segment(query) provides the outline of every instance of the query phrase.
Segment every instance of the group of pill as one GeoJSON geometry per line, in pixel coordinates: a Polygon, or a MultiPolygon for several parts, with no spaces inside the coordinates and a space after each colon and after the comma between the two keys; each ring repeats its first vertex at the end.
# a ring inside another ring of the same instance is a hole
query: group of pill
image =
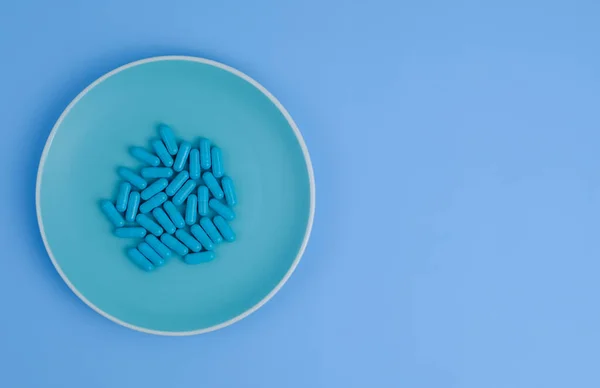
{"type": "Polygon", "coordinates": [[[198,149],[186,141],[178,143],[171,128],[163,123],[158,128],[160,138],[151,142],[153,153],[142,147],[131,147],[130,154],[144,164],[139,173],[125,167],[119,167],[117,171],[122,181],[115,201],[103,200],[100,205],[102,211],[115,228],[114,235],[123,238],[145,238],[136,247],[127,249],[127,255],[131,261],[144,270],[149,271],[164,264],[175,252],[188,264],[196,264],[210,261],[215,258],[214,247],[223,241],[232,242],[237,237],[228,222],[235,218],[234,207],[237,201],[232,179],[224,174],[222,151],[205,138],[199,140],[198,149]],[[178,210],[181,205],[184,215],[178,210]],[[193,193],[197,186],[197,195],[193,193]]]}

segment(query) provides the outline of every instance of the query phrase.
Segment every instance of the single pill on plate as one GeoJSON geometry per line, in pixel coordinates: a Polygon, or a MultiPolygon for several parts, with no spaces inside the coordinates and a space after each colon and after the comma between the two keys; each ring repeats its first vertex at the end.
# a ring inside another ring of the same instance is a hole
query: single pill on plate
{"type": "Polygon", "coordinates": [[[199,252],[201,249],[201,245],[194,237],[184,230],[180,229],[176,231],[175,235],[179,241],[180,241],[184,244],[191,250],[194,252],[199,252]]]}
{"type": "Polygon", "coordinates": [[[145,242],[141,242],[138,246],[137,248],[153,265],[157,266],[161,266],[165,263],[164,259],[145,242]]]}
{"type": "Polygon", "coordinates": [[[161,178],[169,178],[173,176],[173,170],[168,167],[145,167],[141,169],[141,176],[146,179],[161,178]]]}
{"type": "Polygon", "coordinates": [[[130,193],[129,197],[126,211],[125,216],[126,221],[130,222],[134,222],[135,220],[136,215],[137,215],[140,203],[140,199],[141,197],[139,192],[135,191],[134,191],[130,193]]]}
{"type": "Polygon", "coordinates": [[[200,164],[200,158],[198,149],[193,148],[190,152],[189,157],[189,175],[190,179],[192,179],[196,180],[200,178],[201,171],[200,164]]]}
{"type": "Polygon", "coordinates": [[[171,234],[175,233],[175,232],[177,228],[176,227],[162,208],[155,208],[152,212],[153,215],[156,220],[164,229],[166,233],[171,234]]]}
{"type": "Polygon", "coordinates": [[[165,191],[165,193],[169,196],[173,196],[185,183],[188,179],[189,177],[189,173],[185,170],[183,170],[170,182],[165,191]]]}
{"type": "Polygon", "coordinates": [[[187,247],[174,237],[171,235],[167,234],[163,234],[160,238],[161,242],[162,242],[176,253],[181,256],[188,254],[189,250],[187,247]]]}
{"type": "Polygon", "coordinates": [[[223,217],[219,216],[215,216],[213,219],[213,222],[219,231],[220,233],[226,241],[231,242],[235,241],[236,237],[235,233],[234,232],[230,226],[223,217]]]}
{"type": "Polygon", "coordinates": [[[185,225],[185,221],[183,217],[179,211],[173,203],[169,201],[167,201],[163,206],[164,209],[167,214],[173,223],[177,228],[183,228],[185,225]]]}
{"type": "Polygon", "coordinates": [[[147,244],[163,258],[166,260],[172,256],[172,251],[163,243],[157,238],[155,236],[150,234],[145,237],[145,240],[147,244]]]}
{"type": "Polygon", "coordinates": [[[145,179],[138,175],[130,169],[125,167],[119,167],[117,171],[119,176],[130,183],[137,188],[141,190],[145,189],[147,187],[147,183],[145,179]]]}
{"type": "Polygon", "coordinates": [[[208,235],[213,242],[213,243],[217,244],[222,243],[223,239],[216,227],[210,218],[206,217],[202,217],[200,221],[200,225],[202,228],[208,235]]]}
{"type": "Polygon", "coordinates": [[[183,185],[173,197],[172,200],[173,204],[177,206],[181,205],[193,191],[194,190],[196,186],[196,182],[195,181],[190,179],[183,185]]]}
{"type": "Polygon", "coordinates": [[[186,203],[185,216],[185,220],[188,225],[192,225],[196,223],[197,217],[197,196],[193,194],[190,194],[187,199],[186,203]]]}
{"type": "Polygon", "coordinates": [[[160,178],[147,187],[146,189],[141,192],[141,197],[143,200],[147,200],[153,196],[161,192],[167,187],[169,183],[167,179],[165,178],[160,178]]]}
{"type": "Polygon", "coordinates": [[[164,203],[167,199],[167,195],[163,192],[160,192],[152,197],[148,200],[140,205],[139,210],[142,213],[148,213],[148,212],[164,203]]]}
{"type": "Polygon", "coordinates": [[[160,159],[155,155],[145,149],[141,147],[130,147],[130,154],[138,160],[151,166],[155,167],[160,165],[160,159]]]}
{"type": "Polygon", "coordinates": [[[217,178],[221,178],[224,174],[223,164],[222,159],[222,153],[221,149],[217,147],[213,147],[211,151],[212,171],[213,175],[217,178]]]}
{"type": "Polygon", "coordinates": [[[148,216],[144,214],[138,214],[136,218],[137,223],[140,225],[149,232],[158,237],[158,236],[162,235],[163,231],[162,227],[148,216]]]}
{"type": "Polygon", "coordinates": [[[235,214],[233,210],[228,207],[228,206],[217,200],[213,198],[209,201],[209,205],[216,213],[220,215],[225,219],[229,221],[231,221],[235,219],[235,214]]]}
{"type": "Polygon", "coordinates": [[[224,192],[224,194],[227,204],[231,207],[235,206],[237,203],[237,197],[235,192],[235,188],[232,179],[228,176],[224,176],[221,181],[222,188],[224,192]]]}
{"type": "Polygon", "coordinates": [[[131,261],[137,265],[137,266],[146,271],[151,271],[154,269],[154,265],[140,252],[136,248],[132,248],[127,250],[127,254],[131,261]]]}
{"type": "Polygon", "coordinates": [[[214,249],[214,245],[212,241],[206,233],[199,225],[195,224],[190,227],[190,231],[193,236],[197,239],[206,250],[212,250],[214,249]]]}
{"type": "Polygon", "coordinates": [[[203,185],[198,188],[197,194],[198,198],[198,209],[199,215],[204,216],[208,215],[209,209],[208,205],[209,199],[209,191],[207,187],[203,185]]]}
{"type": "Polygon", "coordinates": [[[210,155],[211,147],[211,141],[205,138],[203,138],[199,140],[200,163],[201,167],[201,168],[206,170],[210,169],[211,165],[211,153],[210,155]]]}
{"type": "Polygon", "coordinates": [[[112,202],[108,200],[103,200],[100,204],[101,210],[110,222],[116,227],[121,227],[125,225],[125,220],[121,214],[117,210],[112,202]]]}
{"type": "Polygon", "coordinates": [[[192,253],[185,256],[184,258],[184,262],[191,265],[203,263],[211,261],[215,258],[215,253],[211,251],[207,251],[203,252],[197,253],[192,253]]]}
{"type": "Polygon", "coordinates": [[[177,155],[178,149],[176,139],[174,134],[171,128],[165,124],[161,124],[159,127],[159,134],[164,144],[170,155],[177,155]]]}
{"type": "Polygon", "coordinates": [[[146,231],[147,230],[142,227],[123,227],[119,228],[114,229],[114,235],[120,238],[142,238],[146,235],[146,231]]]}
{"type": "Polygon", "coordinates": [[[160,159],[164,166],[169,167],[173,166],[173,159],[165,147],[164,143],[160,140],[156,139],[151,142],[151,144],[153,149],[160,159]]]}
{"type": "Polygon", "coordinates": [[[115,203],[116,203],[115,208],[120,212],[125,212],[127,205],[132,186],[129,182],[121,182],[119,186],[117,197],[115,203]]]}
{"type": "Polygon", "coordinates": [[[205,172],[202,176],[202,178],[205,184],[208,188],[214,197],[218,199],[222,199],[224,196],[223,190],[221,188],[218,182],[211,172],[205,172]]]}
{"type": "Polygon", "coordinates": [[[173,165],[173,169],[178,172],[182,170],[183,170],[184,167],[187,161],[191,148],[191,144],[185,141],[180,144],[178,152],[173,165]]]}

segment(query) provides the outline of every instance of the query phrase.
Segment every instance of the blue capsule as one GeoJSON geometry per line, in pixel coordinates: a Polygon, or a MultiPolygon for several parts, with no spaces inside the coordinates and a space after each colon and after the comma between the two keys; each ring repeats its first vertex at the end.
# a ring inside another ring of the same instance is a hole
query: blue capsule
{"type": "Polygon", "coordinates": [[[129,195],[131,191],[131,184],[128,182],[122,182],[119,186],[117,197],[115,202],[116,204],[115,206],[118,211],[122,213],[126,211],[129,195]]]}
{"type": "Polygon", "coordinates": [[[141,242],[138,246],[138,251],[144,255],[152,264],[156,266],[160,266],[164,265],[165,262],[163,258],[155,251],[145,242],[141,242]]]}
{"type": "Polygon", "coordinates": [[[165,212],[162,208],[155,208],[152,212],[152,213],[154,217],[160,225],[164,228],[165,232],[171,234],[175,233],[176,229],[177,229],[173,223],[165,212]]]}
{"type": "Polygon", "coordinates": [[[194,190],[196,186],[196,182],[193,180],[188,180],[179,190],[173,197],[172,200],[173,204],[177,206],[181,205],[193,191],[194,190]]]}
{"type": "Polygon", "coordinates": [[[205,184],[208,188],[214,197],[218,199],[222,199],[224,196],[223,190],[221,188],[218,182],[211,172],[205,172],[202,176],[202,178],[205,184]]]}
{"type": "Polygon", "coordinates": [[[146,271],[151,271],[154,269],[154,265],[149,261],[148,261],[144,255],[135,248],[132,248],[127,250],[127,254],[131,261],[137,265],[137,266],[146,271]]]}
{"type": "Polygon", "coordinates": [[[200,186],[198,189],[197,193],[198,199],[198,209],[199,215],[204,216],[208,215],[209,211],[209,205],[208,207],[209,197],[209,191],[207,187],[205,186],[200,186]]]}
{"type": "Polygon", "coordinates": [[[196,223],[197,217],[197,196],[193,194],[192,194],[188,196],[186,204],[185,215],[185,220],[188,225],[192,225],[196,223]]]}
{"type": "Polygon", "coordinates": [[[176,139],[171,128],[165,124],[161,124],[158,130],[159,134],[165,145],[170,155],[177,155],[178,149],[176,139]]]}
{"type": "Polygon", "coordinates": [[[197,253],[192,253],[187,255],[184,257],[184,261],[186,264],[190,264],[190,265],[203,263],[211,261],[215,258],[215,253],[211,251],[207,251],[203,252],[197,253]]]}
{"type": "Polygon", "coordinates": [[[153,196],[161,192],[167,187],[169,183],[167,179],[163,178],[157,180],[146,188],[146,189],[141,192],[141,197],[143,200],[147,200],[153,196]]]}
{"type": "Polygon", "coordinates": [[[166,260],[172,256],[172,251],[163,243],[157,238],[153,235],[147,235],[145,238],[146,243],[164,259],[166,260]]]}
{"type": "Polygon", "coordinates": [[[161,178],[169,178],[173,176],[173,170],[168,167],[146,167],[141,169],[141,176],[146,179],[161,178]]]}
{"type": "Polygon", "coordinates": [[[224,192],[224,194],[227,204],[231,207],[235,206],[237,203],[237,197],[235,192],[235,188],[232,179],[228,176],[224,176],[221,181],[222,188],[224,192]]]}
{"type": "Polygon", "coordinates": [[[172,202],[168,201],[163,205],[164,209],[173,223],[177,228],[183,228],[185,225],[185,221],[182,215],[181,214],[172,202]]]}
{"type": "Polygon", "coordinates": [[[190,179],[192,179],[196,180],[200,178],[201,171],[200,164],[200,158],[198,149],[193,148],[190,152],[189,157],[189,175],[190,179]]]}
{"type": "Polygon", "coordinates": [[[142,162],[155,167],[160,165],[160,159],[155,155],[151,153],[145,149],[141,147],[131,147],[130,150],[130,154],[137,159],[142,162]]]}
{"type": "Polygon", "coordinates": [[[146,235],[146,231],[144,228],[140,227],[122,227],[114,230],[114,235],[120,238],[142,238],[146,235]]]}
{"type": "Polygon", "coordinates": [[[136,215],[137,215],[140,203],[140,199],[141,197],[139,192],[135,191],[134,191],[130,193],[129,197],[126,211],[125,216],[126,221],[130,222],[134,222],[135,220],[136,215]]]}
{"type": "Polygon", "coordinates": [[[148,212],[164,203],[167,199],[167,195],[163,192],[160,192],[152,197],[148,200],[140,205],[139,210],[142,213],[148,213],[148,212]]]}
{"type": "Polygon", "coordinates": [[[121,227],[125,225],[125,221],[122,216],[117,210],[112,202],[108,200],[103,200],[100,204],[101,211],[102,211],[110,222],[116,227],[121,227]]]}
{"type": "Polygon", "coordinates": [[[187,171],[185,170],[183,171],[182,171],[172,180],[168,186],[165,191],[168,196],[173,196],[184,184],[188,179],[189,175],[187,171]]]}
{"type": "Polygon", "coordinates": [[[183,256],[187,254],[188,254],[189,250],[187,247],[174,237],[171,235],[167,234],[163,234],[160,239],[162,243],[163,243],[169,248],[176,252],[178,255],[183,256]]]}
{"type": "Polygon", "coordinates": [[[221,178],[224,174],[223,164],[222,159],[222,153],[221,149],[217,147],[213,147],[211,151],[212,171],[213,175],[217,178],[221,178]]]}
{"type": "Polygon", "coordinates": [[[211,220],[207,217],[203,217],[200,221],[200,224],[202,228],[208,235],[215,244],[220,244],[223,240],[223,239],[216,227],[211,220]]]}
{"type": "Polygon", "coordinates": [[[173,166],[173,159],[165,147],[164,143],[160,140],[156,139],[151,142],[152,146],[156,154],[157,154],[164,166],[169,167],[173,166]]]}
{"type": "Polygon", "coordinates": [[[201,168],[205,170],[206,170],[210,169],[211,165],[211,144],[210,140],[206,139],[207,138],[202,138],[199,142],[200,162],[201,168]]]}
{"type": "Polygon", "coordinates": [[[206,233],[199,225],[195,224],[191,226],[190,231],[193,236],[197,239],[206,250],[212,250],[214,249],[214,245],[212,241],[206,233]]]}
{"type": "Polygon", "coordinates": [[[176,231],[175,235],[179,241],[180,241],[184,244],[191,250],[194,252],[199,252],[201,249],[201,244],[191,235],[184,230],[180,229],[176,231]]]}
{"type": "Polygon", "coordinates": [[[136,218],[137,223],[147,230],[149,232],[158,237],[158,236],[162,235],[163,231],[162,227],[156,223],[156,222],[146,215],[144,214],[138,214],[136,218]]]}
{"type": "Polygon", "coordinates": [[[235,215],[234,211],[221,202],[213,198],[209,201],[209,205],[216,213],[220,215],[225,219],[231,222],[234,218],[235,220],[235,215]]]}
{"type": "Polygon", "coordinates": [[[128,168],[124,167],[119,167],[117,171],[119,175],[125,180],[129,182],[134,186],[141,190],[145,189],[147,187],[147,183],[145,179],[144,179],[128,168]]]}
{"type": "Polygon", "coordinates": [[[182,170],[183,170],[184,167],[187,161],[191,148],[191,144],[185,141],[180,144],[178,152],[173,165],[173,169],[178,172],[182,170]]]}
{"type": "Polygon", "coordinates": [[[219,231],[220,233],[226,241],[231,242],[235,241],[236,237],[235,233],[234,232],[230,226],[225,220],[223,217],[219,216],[215,216],[213,220],[213,222],[219,231]]]}

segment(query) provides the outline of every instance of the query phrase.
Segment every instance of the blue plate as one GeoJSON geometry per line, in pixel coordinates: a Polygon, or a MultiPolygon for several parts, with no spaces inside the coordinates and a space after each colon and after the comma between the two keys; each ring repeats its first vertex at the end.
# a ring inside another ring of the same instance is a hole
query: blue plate
{"type": "Polygon", "coordinates": [[[299,130],[286,110],[265,88],[246,75],[228,66],[202,58],[172,56],[150,58],[125,65],[103,76],[81,92],[65,110],[53,128],[41,157],[36,188],[37,215],[41,234],[50,257],[59,274],[75,294],[98,313],[126,327],[153,334],[172,335],[198,334],[222,328],[243,318],[259,308],[277,292],[295,269],[307,244],[313,220],[315,201],[314,177],[308,152],[299,130]],[[160,122],[169,123],[180,139],[194,140],[206,135],[222,148],[225,169],[235,182],[239,202],[236,208],[237,218],[232,224],[238,234],[235,243],[219,245],[216,259],[209,263],[194,266],[186,265],[178,257],[151,273],[142,272],[128,260],[123,250],[133,242],[113,237],[111,226],[99,211],[98,201],[105,198],[114,198],[119,180],[116,174],[117,166],[139,167],[139,163],[128,155],[128,146],[149,144],[160,122]]]}

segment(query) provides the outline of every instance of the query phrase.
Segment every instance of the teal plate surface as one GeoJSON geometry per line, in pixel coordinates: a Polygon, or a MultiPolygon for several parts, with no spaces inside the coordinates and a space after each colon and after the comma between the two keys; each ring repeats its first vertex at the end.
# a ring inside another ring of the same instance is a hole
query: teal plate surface
{"type": "Polygon", "coordinates": [[[65,110],[54,127],[43,152],[37,177],[36,202],[39,226],[47,251],[58,272],[73,292],[98,313],[126,327],[154,334],[173,335],[197,334],[218,329],[240,320],[260,307],[276,293],[289,277],[299,262],[308,240],[314,215],[315,195],[313,172],[305,143],[289,114],[273,96],[254,80],[234,69],[216,62],[192,57],[156,57],[128,64],[105,75],[85,89],[65,110]],[[118,181],[117,166],[140,166],[128,153],[128,146],[148,144],[157,134],[156,127],[161,121],[170,124],[180,139],[195,140],[202,135],[210,138],[223,149],[225,170],[234,179],[239,202],[236,208],[237,218],[232,224],[238,234],[235,243],[219,245],[216,259],[210,263],[193,266],[186,265],[177,257],[152,273],[145,273],[129,262],[123,250],[133,242],[113,237],[110,225],[100,212],[98,201],[104,198],[114,198],[118,181]]]}

